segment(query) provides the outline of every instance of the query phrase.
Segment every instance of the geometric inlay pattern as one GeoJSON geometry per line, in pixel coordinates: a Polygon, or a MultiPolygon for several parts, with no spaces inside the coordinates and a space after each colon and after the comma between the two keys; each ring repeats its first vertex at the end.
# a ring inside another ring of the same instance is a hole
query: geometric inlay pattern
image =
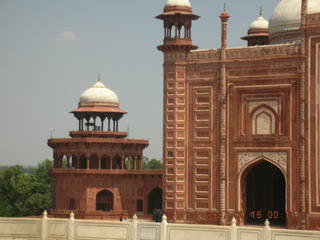
{"type": "Polygon", "coordinates": [[[243,167],[249,163],[258,159],[263,158],[264,158],[273,162],[280,166],[285,173],[287,173],[287,160],[288,156],[287,152],[239,152],[238,155],[238,172],[240,172],[243,167]]]}

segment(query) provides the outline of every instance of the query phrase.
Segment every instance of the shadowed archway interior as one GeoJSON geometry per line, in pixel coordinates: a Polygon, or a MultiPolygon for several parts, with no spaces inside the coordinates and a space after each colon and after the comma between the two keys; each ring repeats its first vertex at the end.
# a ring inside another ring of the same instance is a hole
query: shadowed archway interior
{"type": "Polygon", "coordinates": [[[286,224],[286,185],[284,176],[280,169],[267,161],[261,161],[251,168],[248,171],[245,177],[245,200],[246,212],[245,218],[246,224],[263,224],[267,218],[272,225],[285,226],[286,224]]]}
{"type": "Polygon", "coordinates": [[[105,211],[112,211],[113,209],[113,193],[107,190],[103,190],[99,192],[96,197],[96,210],[105,211]]]}
{"type": "Polygon", "coordinates": [[[149,193],[148,198],[148,211],[151,215],[152,214],[154,209],[157,209],[162,210],[162,189],[158,188],[155,188],[149,193]]]}

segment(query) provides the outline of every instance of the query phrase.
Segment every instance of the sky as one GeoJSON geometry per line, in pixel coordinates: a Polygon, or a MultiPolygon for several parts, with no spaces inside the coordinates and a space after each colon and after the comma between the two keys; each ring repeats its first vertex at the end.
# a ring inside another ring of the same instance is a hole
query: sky
{"type": "MultiPolygon", "coordinates": [[[[153,18],[162,12],[166,0],[10,0],[0,0],[0,108],[0,165],[14,165],[35,166],[46,158],[52,159],[52,149],[46,145],[51,134],[56,138],[67,138],[70,130],[77,130],[78,122],[69,112],[77,107],[81,93],[95,83],[99,73],[103,83],[118,94],[121,108],[129,113],[120,120],[120,130],[129,131],[129,138],[148,139],[150,143],[148,148],[144,150],[144,155],[150,158],[162,159],[162,115],[163,83],[162,71],[163,55],[156,48],[163,40],[162,21],[153,18]]],[[[228,13],[231,17],[229,21],[229,47],[239,47],[247,44],[239,38],[245,35],[251,22],[259,16],[259,7],[263,7],[264,16],[269,19],[279,0],[227,0],[228,13]]],[[[203,49],[220,48],[220,22],[218,17],[222,10],[224,0],[191,0],[194,13],[202,17],[193,24],[192,33],[193,43],[203,49]]]]}

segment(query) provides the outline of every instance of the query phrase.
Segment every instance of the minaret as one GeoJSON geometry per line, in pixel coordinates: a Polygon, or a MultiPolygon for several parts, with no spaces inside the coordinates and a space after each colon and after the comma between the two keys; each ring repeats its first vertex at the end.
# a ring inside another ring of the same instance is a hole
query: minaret
{"type": "Polygon", "coordinates": [[[196,20],[200,17],[192,13],[192,8],[189,0],[180,0],[176,1],[172,0],[168,0],[164,8],[163,13],[157,16],[156,18],[163,20],[164,25],[164,36],[163,45],[158,46],[158,50],[165,52],[174,52],[179,51],[186,52],[199,48],[196,46],[192,45],[191,29],[193,20],[196,20]]]}
{"type": "Polygon", "coordinates": [[[190,201],[187,189],[189,188],[188,181],[189,162],[186,158],[188,150],[187,147],[187,108],[183,106],[187,101],[187,84],[188,66],[186,60],[191,50],[198,49],[192,43],[191,33],[192,21],[200,17],[192,13],[192,8],[189,0],[167,0],[163,13],[155,18],[163,20],[164,26],[164,40],[162,45],[157,48],[164,53],[164,62],[163,66],[164,76],[163,123],[163,161],[164,165],[163,172],[163,207],[164,213],[171,222],[185,222],[186,216],[186,209],[190,208],[190,201]]]}
{"type": "Polygon", "coordinates": [[[221,22],[221,55],[220,60],[221,58],[220,73],[220,118],[220,157],[220,193],[219,191],[220,199],[220,210],[221,214],[220,217],[220,224],[225,226],[226,222],[226,218],[225,214],[226,210],[226,153],[227,145],[226,140],[227,134],[226,130],[224,126],[228,126],[226,121],[227,117],[227,86],[226,65],[224,62],[226,58],[227,38],[227,28],[228,20],[230,17],[226,10],[226,4],[224,4],[224,9],[220,16],[221,22]]]}
{"type": "MultiPolygon", "coordinates": [[[[300,137],[300,148],[299,146],[300,154],[299,168],[300,170],[299,175],[300,189],[299,196],[300,194],[299,209],[300,213],[298,223],[301,229],[306,229],[307,221],[306,217],[307,207],[306,184],[306,161],[305,157],[306,153],[306,143],[305,134],[303,133],[300,137]]],[[[302,0],[301,3],[301,51],[304,58],[301,58],[300,81],[300,88],[305,89],[307,85],[306,83],[307,79],[307,75],[306,73],[308,68],[307,63],[308,40],[307,39],[308,37],[306,33],[306,20],[308,12],[308,0],[302,0]]],[[[305,121],[306,117],[304,111],[300,111],[300,132],[304,132],[305,126],[305,121]]],[[[305,93],[301,91],[300,98],[300,109],[306,109],[308,108],[305,97],[305,93]]]]}

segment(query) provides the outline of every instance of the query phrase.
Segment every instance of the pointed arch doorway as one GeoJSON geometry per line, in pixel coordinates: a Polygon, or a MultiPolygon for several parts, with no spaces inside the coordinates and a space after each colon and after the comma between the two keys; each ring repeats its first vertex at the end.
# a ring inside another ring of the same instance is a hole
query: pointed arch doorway
{"type": "Polygon", "coordinates": [[[244,216],[245,224],[262,225],[267,218],[272,225],[282,226],[286,226],[286,183],[285,178],[281,170],[276,166],[265,160],[261,160],[249,168],[243,173],[242,180],[242,202],[245,215],[244,216]]]}

